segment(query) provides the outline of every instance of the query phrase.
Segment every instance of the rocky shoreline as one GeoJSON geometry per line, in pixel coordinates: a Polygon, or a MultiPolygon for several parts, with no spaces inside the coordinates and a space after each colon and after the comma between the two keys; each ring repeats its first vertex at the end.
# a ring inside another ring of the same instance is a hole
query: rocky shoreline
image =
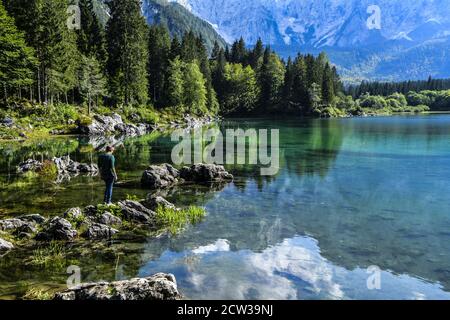
{"type": "MultiPolygon", "coordinates": [[[[84,208],[75,207],[67,210],[62,215],[46,218],[39,214],[31,214],[0,220],[0,257],[17,248],[26,247],[31,244],[48,243],[55,241],[70,243],[78,241],[112,241],[124,231],[146,230],[157,236],[159,232],[165,232],[158,220],[158,211],[167,210],[176,215],[182,215],[184,209],[177,207],[156,193],[150,193],[144,200],[124,200],[112,205],[90,205],[84,208]]],[[[163,299],[173,300],[181,298],[176,285],[176,281],[174,275],[158,274],[150,277],[109,283],[104,282],[85,284],[56,294],[55,300],[146,300],[163,299]]],[[[150,166],[143,174],[144,186],[154,190],[160,190],[182,183],[189,182],[198,184],[216,182],[226,183],[233,180],[233,176],[222,167],[217,165],[199,164],[179,170],[168,164],[164,164],[157,166],[150,166]]]]}

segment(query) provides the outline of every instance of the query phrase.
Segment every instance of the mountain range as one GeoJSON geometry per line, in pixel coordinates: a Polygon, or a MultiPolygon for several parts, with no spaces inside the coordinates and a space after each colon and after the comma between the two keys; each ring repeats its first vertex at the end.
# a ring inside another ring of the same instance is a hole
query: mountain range
{"type": "Polygon", "coordinates": [[[193,14],[209,22],[220,35],[229,43],[242,36],[247,43],[253,44],[260,36],[265,44],[269,44],[283,56],[294,55],[299,51],[315,53],[325,50],[347,80],[375,79],[382,80],[422,79],[431,75],[435,77],[450,77],[450,1],[446,0],[416,0],[412,1],[398,0],[245,0],[172,0],[183,6],[193,14]]]}
{"type": "Polygon", "coordinates": [[[450,78],[450,0],[416,0],[412,1],[398,0],[245,0],[142,0],[142,11],[149,23],[165,23],[173,35],[181,36],[185,32],[190,30],[202,35],[208,48],[211,49],[215,40],[224,46],[242,37],[250,47],[259,38],[284,57],[294,56],[299,52],[316,54],[324,50],[336,66],[346,82],[358,82],[362,80],[396,80],[425,79],[431,76],[438,78],[450,78]]]}

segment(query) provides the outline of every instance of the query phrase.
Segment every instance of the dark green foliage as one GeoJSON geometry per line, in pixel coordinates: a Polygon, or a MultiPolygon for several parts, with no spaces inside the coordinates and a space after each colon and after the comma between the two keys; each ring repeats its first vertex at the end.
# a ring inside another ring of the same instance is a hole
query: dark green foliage
{"type": "Polygon", "coordinates": [[[27,86],[33,83],[33,72],[36,62],[33,49],[27,46],[25,42],[24,35],[18,31],[14,23],[14,19],[9,16],[1,2],[0,3],[0,84],[5,101],[8,97],[8,92],[24,86],[27,86]]]}
{"type": "Polygon", "coordinates": [[[109,58],[108,59],[108,69],[110,93],[113,104],[134,104],[132,105],[146,104],[148,97],[148,79],[147,74],[148,52],[148,28],[144,18],[141,13],[141,5],[139,0],[112,0],[109,4],[111,17],[107,25],[107,37],[109,58]]]}
{"type": "Polygon", "coordinates": [[[164,89],[166,81],[166,75],[169,64],[170,54],[171,56],[171,40],[167,28],[159,25],[154,25],[150,27],[148,44],[149,52],[148,74],[149,76],[149,95],[155,105],[159,105],[164,96],[164,89]]]}

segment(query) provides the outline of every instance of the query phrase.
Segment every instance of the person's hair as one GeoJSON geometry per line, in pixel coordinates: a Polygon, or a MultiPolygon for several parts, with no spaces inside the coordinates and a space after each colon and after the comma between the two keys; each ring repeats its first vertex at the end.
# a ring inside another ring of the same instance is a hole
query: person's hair
{"type": "Polygon", "coordinates": [[[112,146],[107,146],[106,148],[106,152],[112,152],[116,149],[112,146]]]}

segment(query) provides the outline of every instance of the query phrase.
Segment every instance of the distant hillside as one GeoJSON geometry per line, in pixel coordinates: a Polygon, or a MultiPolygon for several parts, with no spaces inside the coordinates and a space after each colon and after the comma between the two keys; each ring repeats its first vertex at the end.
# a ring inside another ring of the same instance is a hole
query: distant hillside
{"type": "Polygon", "coordinates": [[[210,50],[212,49],[215,41],[217,41],[222,47],[226,46],[226,42],[215,30],[211,24],[194,15],[185,8],[177,3],[169,2],[165,0],[143,0],[143,12],[149,24],[160,23],[167,25],[172,35],[180,37],[186,32],[192,30],[197,35],[201,35],[205,42],[206,47],[210,50]]]}
{"type": "MultiPolygon", "coordinates": [[[[205,42],[207,49],[211,51],[216,40],[223,48],[227,45],[225,40],[216,32],[212,25],[191,13],[185,8],[177,3],[164,0],[142,0],[142,11],[149,24],[165,24],[168,28],[172,36],[180,37],[185,33],[191,30],[198,36],[201,35],[205,42]]],[[[105,24],[109,18],[107,2],[110,0],[94,0],[95,10],[101,22],[105,24]]]]}

